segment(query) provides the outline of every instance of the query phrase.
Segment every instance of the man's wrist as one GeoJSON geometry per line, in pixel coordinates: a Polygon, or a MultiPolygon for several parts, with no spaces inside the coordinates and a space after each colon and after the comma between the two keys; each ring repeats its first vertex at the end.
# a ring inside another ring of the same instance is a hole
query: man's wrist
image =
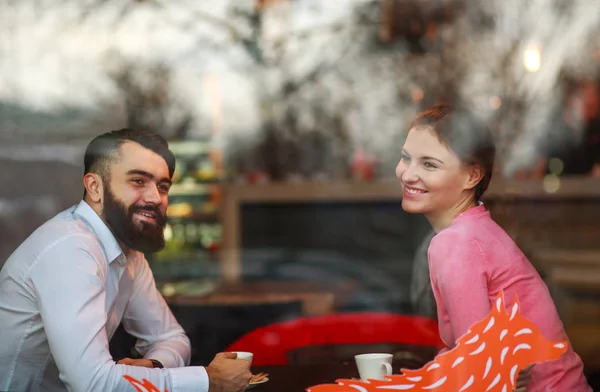
{"type": "Polygon", "coordinates": [[[160,368],[160,369],[164,368],[163,364],[159,361],[154,359],[149,359],[153,366],[153,368],[160,368]]]}

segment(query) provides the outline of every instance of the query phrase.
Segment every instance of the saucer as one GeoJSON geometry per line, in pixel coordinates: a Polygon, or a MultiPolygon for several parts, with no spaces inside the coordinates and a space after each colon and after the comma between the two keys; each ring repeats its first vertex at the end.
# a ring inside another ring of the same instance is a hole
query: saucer
{"type": "Polygon", "coordinates": [[[249,387],[246,389],[248,390],[253,388],[258,385],[265,383],[269,381],[269,378],[267,377],[257,382],[250,382],[249,387]]]}

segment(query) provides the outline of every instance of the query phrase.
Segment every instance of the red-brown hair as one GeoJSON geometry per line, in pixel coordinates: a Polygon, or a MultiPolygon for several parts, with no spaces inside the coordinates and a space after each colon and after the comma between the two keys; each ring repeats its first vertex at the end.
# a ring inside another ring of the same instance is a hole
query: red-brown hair
{"type": "Polygon", "coordinates": [[[454,152],[464,165],[479,165],[483,171],[483,177],[474,189],[474,199],[479,201],[488,187],[492,177],[496,151],[493,134],[487,125],[468,110],[445,105],[438,105],[419,113],[412,122],[411,129],[426,129],[432,131],[441,143],[454,152]]]}

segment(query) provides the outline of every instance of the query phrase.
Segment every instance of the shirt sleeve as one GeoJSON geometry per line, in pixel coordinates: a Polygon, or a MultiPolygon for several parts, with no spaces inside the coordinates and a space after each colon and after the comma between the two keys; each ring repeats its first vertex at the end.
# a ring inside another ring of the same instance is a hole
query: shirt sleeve
{"type": "MultiPolygon", "coordinates": [[[[441,233],[433,239],[429,251],[429,258],[432,280],[438,292],[439,300],[447,313],[455,341],[467,332],[471,326],[485,318],[491,310],[488,294],[488,261],[478,242],[474,239],[465,235],[457,233],[441,233]]],[[[455,342],[447,342],[451,345],[455,342]]]]}
{"type": "Polygon", "coordinates": [[[193,367],[173,369],[154,369],[116,364],[109,353],[107,336],[105,328],[107,314],[105,308],[106,304],[105,287],[107,268],[102,256],[102,250],[96,241],[88,236],[75,234],[57,241],[41,252],[30,272],[31,283],[35,291],[41,318],[53,358],[60,373],[60,377],[69,391],[104,392],[132,392],[135,388],[123,377],[127,375],[141,381],[146,379],[162,391],[166,389],[172,392],[208,392],[207,374],[203,367],[193,367]]]}
{"type": "Polygon", "coordinates": [[[185,366],[189,364],[191,352],[190,342],[183,329],[176,320],[161,294],[157,289],[152,272],[145,258],[141,256],[137,261],[135,272],[133,293],[128,303],[122,322],[126,331],[137,338],[136,349],[146,358],[156,359],[168,368],[185,366]]]}

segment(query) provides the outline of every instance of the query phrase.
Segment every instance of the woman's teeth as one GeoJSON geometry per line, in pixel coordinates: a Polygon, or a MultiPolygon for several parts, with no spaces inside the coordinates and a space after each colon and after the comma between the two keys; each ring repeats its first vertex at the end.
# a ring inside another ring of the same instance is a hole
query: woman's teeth
{"type": "Polygon", "coordinates": [[[421,190],[410,188],[406,188],[406,192],[411,195],[422,194],[426,192],[421,190]]]}

